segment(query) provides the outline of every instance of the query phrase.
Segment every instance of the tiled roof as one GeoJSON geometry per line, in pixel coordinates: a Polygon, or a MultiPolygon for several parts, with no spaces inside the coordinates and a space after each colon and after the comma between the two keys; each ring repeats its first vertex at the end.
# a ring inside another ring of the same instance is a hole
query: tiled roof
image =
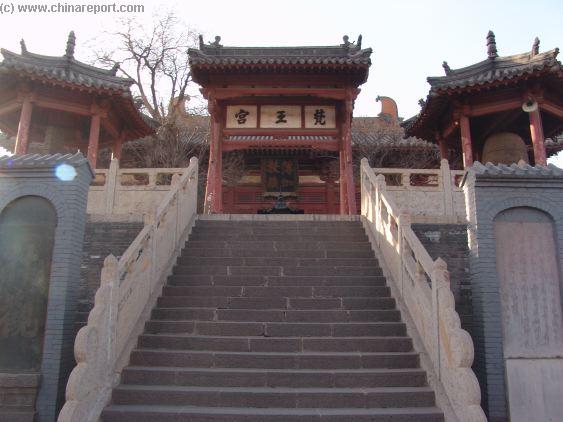
{"type": "Polygon", "coordinates": [[[354,65],[370,66],[371,62],[370,57],[372,48],[361,49],[361,38],[358,44],[350,43],[346,37],[343,44],[338,46],[275,47],[224,47],[219,44],[220,38],[216,36],[216,42],[206,45],[200,37],[200,49],[188,49],[190,66],[207,65],[260,65],[264,66],[273,65],[354,65]]]}
{"type": "Polygon", "coordinates": [[[489,163],[483,164],[478,161],[468,170],[478,176],[501,177],[509,175],[512,176],[530,178],[554,178],[552,177],[563,178],[563,170],[552,164],[548,164],[547,166],[532,166],[523,162],[509,165],[503,164],[493,165],[495,164],[489,163]]]}
{"type": "Polygon", "coordinates": [[[372,48],[361,49],[361,37],[357,45],[348,41],[348,37],[344,37],[344,43],[340,45],[319,47],[223,47],[219,42],[221,37],[216,37],[216,42],[205,45],[201,37],[199,49],[192,48],[188,50],[190,66],[232,66],[249,65],[261,67],[266,67],[274,65],[294,65],[298,66],[317,65],[332,65],[369,67],[371,63],[372,48]]]}
{"type": "Polygon", "coordinates": [[[116,68],[108,70],[91,66],[76,60],[72,57],[62,56],[63,57],[46,56],[23,51],[21,55],[4,49],[0,49],[4,59],[0,66],[0,72],[4,73],[13,71],[22,72],[33,76],[66,83],[86,88],[95,90],[99,89],[129,93],[129,88],[135,82],[131,79],[123,78],[115,76],[116,68]]]}
{"type": "Polygon", "coordinates": [[[371,142],[387,147],[390,149],[435,149],[436,145],[415,137],[411,137],[399,138],[387,135],[371,134],[371,133],[362,131],[360,132],[352,130],[352,144],[363,144],[371,142]]]}
{"type": "Polygon", "coordinates": [[[4,156],[0,157],[0,169],[5,170],[15,169],[42,168],[52,168],[62,164],[69,164],[74,166],[89,165],[88,160],[80,152],[73,154],[54,154],[48,155],[34,154],[30,154],[14,156],[4,156]]]}
{"type": "Polygon", "coordinates": [[[510,56],[489,58],[473,65],[454,70],[450,69],[446,71],[446,76],[434,77],[428,77],[427,80],[431,87],[431,92],[439,92],[455,90],[509,80],[516,79],[523,76],[539,72],[550,73],[563,76],[563,69],[560,62],[556,59],[560,49],[556,48],[542,53],[535,54],[532,52],[510,56]]]}

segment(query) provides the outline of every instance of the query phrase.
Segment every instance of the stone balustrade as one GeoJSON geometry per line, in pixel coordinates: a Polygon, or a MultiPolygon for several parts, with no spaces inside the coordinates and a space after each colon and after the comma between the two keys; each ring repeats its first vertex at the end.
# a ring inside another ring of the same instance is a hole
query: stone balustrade
{"type": "Polygon", "coordinates": [[[119,160],[113,159],[108,169],[95,169],[95,178],[89,188],[87,213],[94,216],[99,215],[107,219],[111,217],[123,220],[141,220],[154,204],[159,203],[171,189],[171,182],[174,175],[182,175],[185,170],[184,168],[167,168],[119,169],[119,160]]]}
{"type": "MultiPolygon", "coordinates": [[[[391,194],[391,187],[387,185],[384,174],[376,174],[377,170],[370,168],[367,160],[363,159],[361,165],[362,218],[374,248],[378,253],[382,266],[387,274],[399,303],[409,314],[431,363],[430,371],[441,386],[457,421],[470,422],[483,422],[487,420],[480,405],[481,393],[477,379],[471,368],[474,355],[473,343],[469,334],[460,328],[460,320],[455,308],[454,297],[450,288],[449,274],[446,263],[441,259],[433,260],[412,230],[410,213],[401,211],[391,194]]],[[[401,180],[405,180],[405,175],[420,174],[434,175],[433,171],[401,170],[401,176],[401,180]]]]}
{"type": "Polygon", "coordinates": [[[463,192],[460,185],[465,171],[457,170],[451,170],[447,160],[442,160],[440,169],[410,169],[388,168],[373,168],[376,175],[381,175],[385,178],[388,195],[401,208],[408,211],[414,222],[423,223],[452,223],[465,222],[465,204],[463,192]]]}
{"type": "Polygon", "coordinates": [[[147,214],[145,226],[119,260],[111,254],[105,259],[101,277],[101,284],[96,294],[94,307],[89,315],[87,325],[78,332],[74,348],[77,365],[71,373],[66,390],[66,401],[59,415],[58,422],[98,422],[102,410],[110,400],[112,388],[117,385],[122,370],[128,362],[129,356],[144,326],[168,276],[180,253],[197,215],[198,161],[192,157],[188,169],[181,169],[182,176],[175,174],[169,188],[157,209],[147,214]]]}

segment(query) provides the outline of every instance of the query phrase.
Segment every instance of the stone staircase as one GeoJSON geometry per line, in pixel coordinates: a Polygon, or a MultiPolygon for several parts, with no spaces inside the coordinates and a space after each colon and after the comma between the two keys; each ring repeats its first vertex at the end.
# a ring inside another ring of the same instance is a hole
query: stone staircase
{"type": "Polygon", "coordinates": [[[425,422],[444,421],[444,415],[436,406],[434,392],[428,386],[425,372],[419,367],[419,359],[379,267],[360,221],[230,221],[198,220],[183,252],[130,358],[129,366],[124,369],[120,385],[114,389],[111,403],[101,415],[104,422],[183,421],[280,421],[408,421],[425,422]]]}

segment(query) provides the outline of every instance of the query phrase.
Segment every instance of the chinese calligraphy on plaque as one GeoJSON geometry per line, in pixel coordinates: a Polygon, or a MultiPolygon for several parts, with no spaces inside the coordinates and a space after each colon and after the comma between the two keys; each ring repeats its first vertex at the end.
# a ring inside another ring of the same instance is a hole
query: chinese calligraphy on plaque
{"type": "Polygon", "coordinates": [[[257,116],[258,114],[256,105],[233,105],[231,106],[227,106],[226,121],[226,128],[257,128],[257,116]]]}
{"type": "Polygon", "coordinates": [[[319,105],[308,106],[290,105],[263,105],[259,107],[256,105],[227,105],[226,128],[231,129],[244,129],[253,128],[276,129],[295,129],[303,127],[307,129],[336,129],[336,117],[335,106],[319,105]]]}
{"type": "Polygon", "coordinates": [[[310,129],[332,129],[336,128],[335,110],[335,106],[305,106],[305,128],[310,129]]]}
{"type": "Polygon", "coordinates": [[[273,105],[265,105],[260,107],[260,128],[302,128],[302,121],[301,106],[273,105]]]}

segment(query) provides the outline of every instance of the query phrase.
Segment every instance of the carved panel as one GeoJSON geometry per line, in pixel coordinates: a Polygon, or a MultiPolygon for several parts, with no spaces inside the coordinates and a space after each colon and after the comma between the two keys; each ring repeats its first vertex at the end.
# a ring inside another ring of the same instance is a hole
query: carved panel
{"type": "Polygon", "coordinates": [[[256,128],[257,126],[257,105],[231,105],[227,106],[226,123],[226,128],[241,128],[239,129],[256,128]]]}
{"type": "Polygon", "coordinates": [[[318,106],[305,106],[305,128],[314,129],[332,129],[336,128],[336,115],[334,106],[324,106],[322,105],[318,106]]]}
{"type": "Polygon", "coordinates": [[[260,117],[260,128],[275,128],[279,129],[296,128],[301,128],[302,124],[301,106],[274,105],[261,106],[260,117]]]}

